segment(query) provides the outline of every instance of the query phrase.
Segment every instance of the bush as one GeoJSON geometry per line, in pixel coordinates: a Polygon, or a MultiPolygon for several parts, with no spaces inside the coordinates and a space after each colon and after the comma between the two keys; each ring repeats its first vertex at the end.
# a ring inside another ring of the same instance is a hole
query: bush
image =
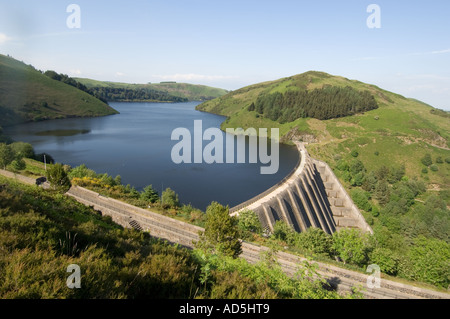
{"type": "Polygon", "coordinates": [[[434,164],[430,166],[430,170],[435,172],[438,171],[438,166],[434,164]]]}
{"type": "Polygon", "coordinates": [[[338,231],[333,234],[333,243],[332,247],[334,251],[336,256],[341,259],[345,263],[351,263],[356,265],[361,266],[366,263],[368,259],[369,241],[368,235],[362,233],[358,230],[354,229],[343,229],[338,231]]]}
{"type": "Polygon", "coordinates": [[[245,210],[239,214],[238,221],[238,226],[241,230],[255,233],[259,234],[263,231],[262,230],[261,224],[258,217],[255,212],[249,210],[245,210]]]}
{"type": "Polygon", "coordinates": [[[54,189],[60,192],[65,192],[69,190],[71,186],[71,183],[64,168],[62,164],[58,163],[50,167],[47,172],[47,179],[50,183],[53,188],[54,189]]]}
{"type": "Polygon", "coordinates": [[[355,158],[359,156],[359,152],[356,150],[352,150],[351,152],[351,156],[355,157],[355,158]]]}
{"type": "Polygon", "coordinates": [[[429,165],[433,164],[431,156],[428,152],[427,154],[423,155],[425,156],[423,158],[422,156],[421,163],[426,166],[431,166],[429,165]]]}
{"type": "Polygon", "coordinates": [[[398,271],[398,256],[393,252],[390,249],[377,247],[373,250],[370,256],[371,263],[377,264],[380,268],[380,272],[395,276],[398,271]]]}
{"type": "Polygon", "coordinates": [[[283,241],[290,245],[294,242],[295,232],[290,226],[283,221],[281,220],[277,220],[274,225],[273,227],[273,231],[272,235],[275,239],[283,241]]]}
{"type": "Polygon", "coordinates": [[[353,201],[356,205],[359,208],[367,212],[370,212],[372,208],[371,204],[369,203],[370,193],[366,192],[359,188],[356,188],[351,191],[351,197],[353,201]]]}
{"type": "Polygon", "coordinates": [[[24,170],[26,168],[26,164],[24,160],[22,159],[19,159],[12,161],[11,164],[10,164],[13,169],[13,170],[17,171],[24,170]]]}
{"type": "Polygon", "coordinates": [[[178,195],[172,189],[168,188],[164,191],[163,191],[161,199],[161,203],[164,208],[176,208],[180,207],[180,203],[178,197],[178,195]]]}
{"type": "Polygon", "coordinates": [[[296,237],[295,246],[310,253],[315,254],[330,256],[332,252],[332,236],[327,234],[321,228],[309,227],[306,232],[299,233],[296,237]]]}

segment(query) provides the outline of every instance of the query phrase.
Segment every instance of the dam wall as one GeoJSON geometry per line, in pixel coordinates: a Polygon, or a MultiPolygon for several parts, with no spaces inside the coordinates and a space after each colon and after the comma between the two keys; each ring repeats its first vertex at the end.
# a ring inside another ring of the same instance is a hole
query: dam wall
{"type": "Polygon", "coordinates": [[[241,204],[230,209],[230,214],[234,216],[245,210],[253,210],[257,215],[265,232],[272,232],[276,221],[281,220],[298,232],[302,232],[311,227],[320,228],[327,233],[331,234],[343,228],[357,228],[365,232],[374,233],[359,210],[355,205],[348,194],[331,169],[328,164],[310,157],[306,149],[302,143],[296,142],[300,155],[300,160],[292,172],[278,184],[268,190],[241,204]]]}

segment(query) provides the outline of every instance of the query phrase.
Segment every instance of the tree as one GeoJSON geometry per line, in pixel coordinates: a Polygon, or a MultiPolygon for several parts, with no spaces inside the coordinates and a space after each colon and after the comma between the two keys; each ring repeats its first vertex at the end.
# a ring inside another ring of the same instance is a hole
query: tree
{"type": "Polygon", "coordinates": [[[11,144],[10,143],[11,150],[15,153],[17,158],[23,158],[23,157],[27,158],[31,158],[33,159],[35,157],[35,153],[33,148],[31,144],[23,142],[15,142],[11,144]]]}
{"type": "Polygon", "coordinates": [[[4,143],[1,143],[0,146],[0,166],[4,168],[2,169],[6,169],[6,166],[10,164],[14,159],[14,153],[10,147],[10,146],[4,143]]]}
{"type": "Polygon", "coordinates": [[[168,188],[162,193],[161,201],[164,208],[175,208],[180,206],[180,201],[179,203],[178,195],[172,189],[168,188]]]}
{"type": "Polygon", "coordinates": [[[384,180],[379,180],[376,185],[375,187],[374,194],[375,199],[377,199],[381,205],[384,205],[389,202],[390,196],[390,191],[388,183],[384,180]]]}
{"type": "Polygon", "coordinates": [[[368,239],[367,235],[362,233],[358,230],[354,229],[343,229],[333,234],[333,248],[337,256],[345,263],[351,263],[356,265],[361,266],[367,261],[368,247],[368,239]]]}
{"type": "Polygon", "coordinates": [[[238,219],[229,215],[229,210],[228,206],[225,207],[217,202],[213,202],[207,207],[206,214],[205,231],[200,234],[200,240],[196,246],[208,249],[212,248],[215,252],[236,258],[241,254],[242,250],[241,243],[238,237],[239,232],[237,227],[238,219]]]}
{"type": "Polygon", "coordinates": [[[50,167],[47,171],[47,179],[50,183],[53,188],[54,189],[60,192],[65,192],[69,190],[71,186],[71,184],[66,172],[64,169],[63,165],[61,163],[57,163],[50,167]]]}
{"type": "Polygon", "coordinates": [[[143,190],[143,191],[140,196],[141,199],[147,201],[151,203],[154,203],[159,200],[159,196],[157,191],[154,189],[153,189],[152,185],[147,185],[143,190]]]}

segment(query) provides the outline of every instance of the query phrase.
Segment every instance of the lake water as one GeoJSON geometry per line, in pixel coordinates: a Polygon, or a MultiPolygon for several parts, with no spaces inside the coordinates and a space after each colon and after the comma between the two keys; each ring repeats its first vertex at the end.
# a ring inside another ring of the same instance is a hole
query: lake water
{"type": "MultiPolygon", "coordinates": [[[[214,127],[219,128],[225,117],[197,111],[195,107],[200,102],[174,103],[111,103],[120,114],[96,118],[78,118],[29,123],[4,128],[5,133],[11,136],[14,140],[31,143],[37,153],[47,152],[58,162],[70,165],[74,167],[83,164],[99,173],[107,173],[112,176],[121,175],[123,185],[129,184],[140,190],[150,183],[161,195],[161,190],[170,187],[178,194],[181,202],[204,210],[213,201],[232,207],[251,198],[269,188],[284,178],[294,167],[298,160],[298,153],[295,147],[280,144],[279,169],[277,173],[272,175],[260,175],[260,167],[268,164],[257,163],[231,164],[183,164],[174,164],[171,157],[172,147],[179,142],[171,140],[172,131],[182,126],[193,132],[194,120],[202,120],[203,130],[214,127]]],[[[203,141],[203,147],[211,142],[203,141]]]]}

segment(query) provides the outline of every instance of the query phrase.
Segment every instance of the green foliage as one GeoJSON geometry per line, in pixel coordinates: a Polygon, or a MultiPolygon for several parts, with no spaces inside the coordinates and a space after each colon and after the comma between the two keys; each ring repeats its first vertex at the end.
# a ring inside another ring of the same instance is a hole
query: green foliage
{"type": "Polygon", "coordinates": [[[148,88],[144,87],[140,88],[121,88],[99,87],[92,87],[89,91],[92,95],[104,101],[118,102],[121,101],[154,101],[177,102],[185,102],[189,99],[171,95],[167,92],[159,91],[152,88],[148,88]]]}
{"type": "Polygon", "coordinates": [[[371,262],[379,266],[381,272],[386,274],[395,276],[398,272],[399,256],[391,250],[387,248],[377,247],[371,252],[370,257],[371,262]]]}
{"type": "Polygon", "coordinates": [[[11,162],[11,166],[14,171],[18,171],[23,170],[26,168],[26,164],[24,160],[22,159],[16,159],[11,162]]]}
{"type": "Polygon", "coordinates": [[[431,156],[432,155],[428,153],[423,156],[425,157],[422,157],[421,162],[423,165],[428,166],[432,165],[433,164],[431,156]]]}
{"type": "Polygon", "coordinates": [[[362,234],[359,230],[355,229],[343,229],[333,234],[333,249],[338,257],[345,263],[351,263],[360,266],[364,265],[368,261],[369,245],[369,238],[367,234],[362,234]]]}
{"type": "Polygon", "coordinates": [[[420,235],[413,243],[409,251],[408,256],[412,263],[411,273],[406,275],[412,279],[431,283],[438,286],[446,288],[450,285],[450,244],[437,239],[428,239],[420,235]]]}
{"type": "Polygon", "coordinates": [[[384,180],[380,180],[376,183],[374,191],[374,198],[378,200],[378,202],[382,205],[384,205],[389,202],[390,194],[390,189],[388,183],[384,180]]]}
{"type": "Polygon", "coordinates": [[[200,234],[200,239],[197,245],[202,248],[211,249],[216,252],[222,254],[236,258],[242,251],[239,239],[238,223],[238,219],[229,215],[229,208],[223,206],[216,202],[212,202],[207,208],[206,213],[205,231],[200,234]]]}
{"type": "Polygon", "coordinates": [[[258,97],[255,104],[255,110],[259,113],[274,121],[278,121],[281,123],[291,122],[299,118],[309,117],[323,120],[347,116],[378,108],[377,103],[372,95],[367,91],[360,92],[348,86],[344,87],[334,86],[325,86],[324,88],[311,90],[288,91],[283,94],[279,92],[268,94],[263,94],[258,97]]]}
{"type": "Polygon", "coordinates": [[[238,225],[239,229],[245,232],[249,232],[253,233],[260,234],[262,233],[262,229],[261,224],[258,217],[255,212],[254,212],[250,210],[245,210],[240,213],[239,212],[238,221],[238,225]]]}
{"type": "Polygon", "coordinates": [[[359,156],[359,152],[356,150],[352,150],[350,154],[351,154],[351,156],[356,158],[357,157],[359,156]]]}
{"type": "Polygon", "coordinates": [[[353,188],[350,194],[353,201],[356,205],[359,208],[367,212],[371,212],[372,206],[369,202],[370,197],[370,193],[366,192],[359,188],[355,188],[354,190],[353,188]]]}
{"type": "Polygon", "coordinates": [[[296,237],[295,242],[295,247],[299,248],[304,251],[310,254],[314,254],[326,256],[331,256],[332,252],[332,244],[333,240],[331,235],[329,235],[319,228],[311,227],[304,232],[299,233],[296,237]]]}
{"type": "MultiPolygon", "coordinates": [[[[141,193],[140,198],[151,203],[154,203],[158,201],[159,200],[159,196],[157,191],[151,186],[153,185],[149,185],[145,187],[141,193]]],[[[168,197],[167,194],[166,197],[168,197]]]]}
{"type": "Polygon", "coordinates": [[[64,192],[68,191],[71,186],[71,183],[64,168],[62,164],[58,163],[53,165],[47,170],[47,179],[51,185],[53,189],[58,190],[56,191],[65,193],[64,192]]]}
{"type": "Polygon", "coordinates": [[[289,244],[293,244],[296,232],[288,225],[288,224],[281,220],[277,220],[274,225],[273,228],[272,237],[278,240],[284,241],[285,242],[289,244]]]}
{"type": "Polygon", "coordinates": [[[162,192],[161,202],[163,206],[164,207],[169,208],[173,208],[180,207],[180,203],[178,197],[178,195],[172,189],[168,188],[166,188],[166,190],[162,192]]]}
{"type": "Polygon", "coordinates": [[[0,298],[51,299],[117,299],[138,299],[171,298],[186,299],[197,298],[270,299],[283,297],[290,298],[342,298],[335,292],[325,290],[322,281],[307,275],[315,272],[313,265],[304,264],[298,279],[289,277],[278,268],[267,268],[262,264],[252,265],[241,259],[235,259],[221,255],[210,255],[170,245],[154,238],[145,233],[123,228],[89,208],[76,202],[70,198],[34,187],[11,183],[8,179],[0,177],[1,185],[7,185],[0,190],[0,252],[0,298]],[[81,270],[81,289],[67,289],[66,282],[69,275],[66,271],[69,264],[78,264],[81,270]]]}
{"type": "Polygon", "coordinates": [[[0,167],[4,169],[6,169],[6,166],[10,164],[14,159],[15,155],[10,146],[4,143],[0,143],[0,167]]]}
{"type": "Polygon", "coordinates": [[[11,150],[15,153],[17,158],[29,158],[34,159],[35,155],[34,149],[33,148],[31,144],[23,142],[15,142],[11,144],[10,143],[11,150]]]}

